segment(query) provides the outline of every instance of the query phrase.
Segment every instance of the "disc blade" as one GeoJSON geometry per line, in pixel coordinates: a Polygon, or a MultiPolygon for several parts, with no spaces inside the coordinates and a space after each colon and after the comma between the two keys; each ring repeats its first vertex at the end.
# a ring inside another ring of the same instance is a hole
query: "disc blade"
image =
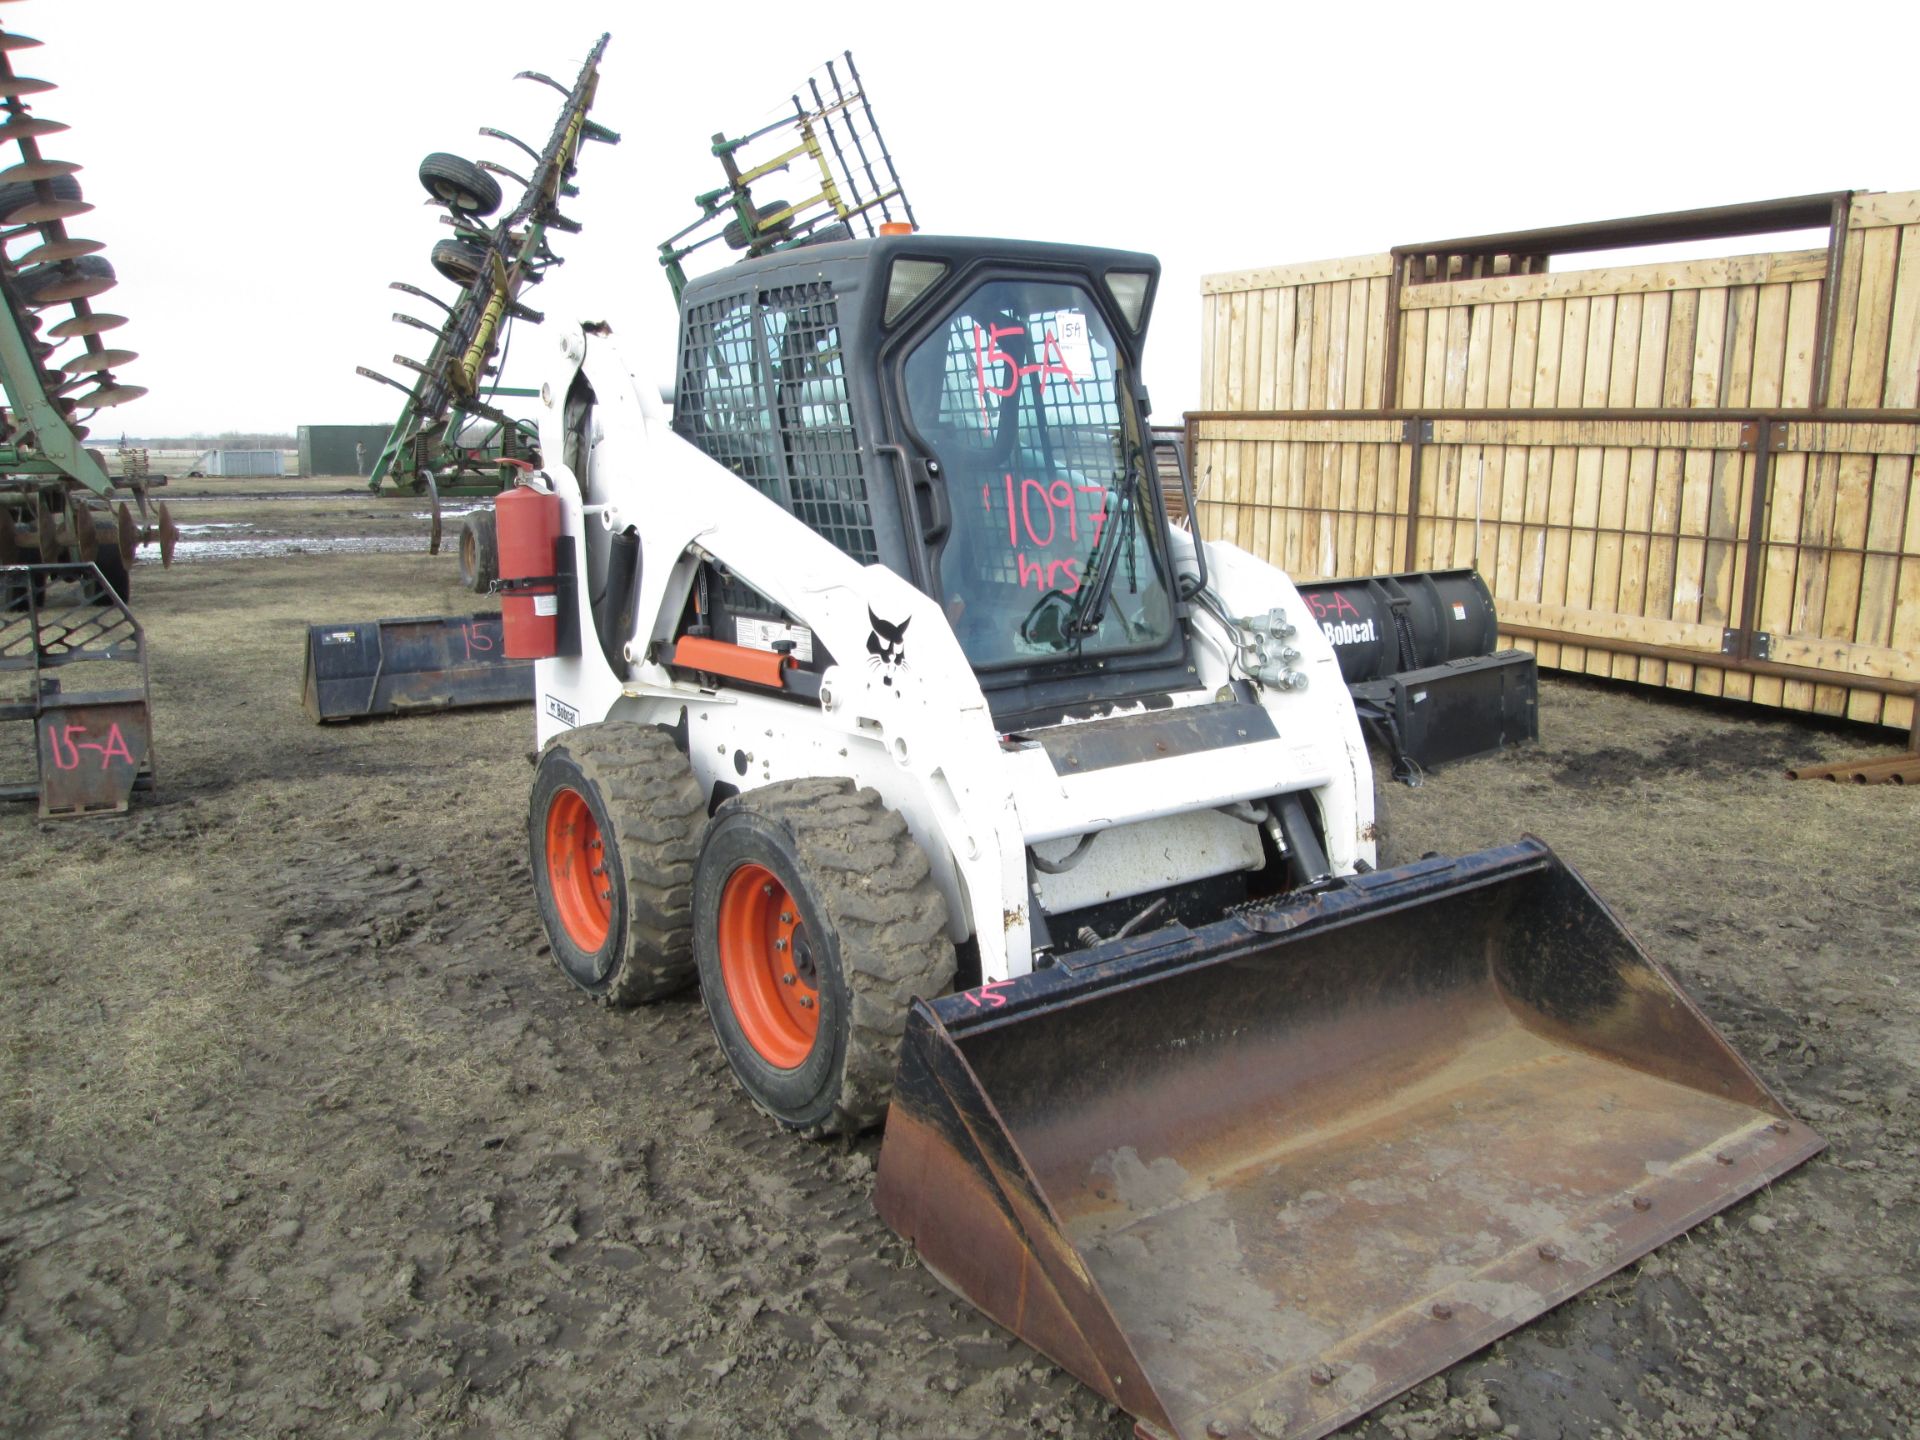
{"type": "Polygon", "coordinates": [[[0,52],[9,52],[39,47],[44,43],[37,39],[23,34],[0,34],[0,52]]]}
{"type": "Polygon", "coordinates": [[[40,159],[21,162],[0,171],[0,183],[24,183],[43,180],[49,180],[77,173],[85,167],[77,163],[48,159],[40,159]]]}
{"type": "Polygon", "coordinates": [[[118,282],[112,277],[93,275],[80,275],[48,287],[38,292],[28,304],[30,308],[41,309],[47,306],[88,298],[105,292],[118,282]]]}
{"type": "Polygon", "coordinates": [[[0,143],[9,143],[24,139],[39,138],[64,132],[72,127],[64,123],[32,117],[13,119],[4,124],[0,124],[0,143]]]}
{"type": "Polygon", "coordinates": [[[156,506],[159,519],[159,539],[163,568],[170,567],[179,534],[178,528],[171,516],[167,504],[163,501],[156,506]]]}
{"type": "Polygon", "coordinates": [[[46,332],[50,338],[61,339],[101,333],[118,328],[128,323],[127,317],[105,312],[94,312],[83,315],[76,315],[52,325],[46,332]]]}
{"type": "Polygon", "coordinates": [[[48,242],[18,257],[14,262],[20,269],[35,264],[68,260],[99,252],[105,249],[105,242],[69,237],[48,242]]]}
{"type": "Polygon", "coordinates": [[[56,367],[62,371],[72,373],[89,373],[112,369],[129,363],[138,358],[138,352],[121,349],[103,349],[80,352],[63,360],[56,367]]]}
{"type": "Polygon", "coordinates": [[[131,565],[139,539],[139,534],[128,505],[122,500],[115,511],[117,527],[117,544],[124,562],[131,565]]]}
{"type": "Polygon", "coordinates": [[[77,397],[76,404],[79,409],[99,409],[120,405],[141,397],[148,393],[147,387],[135,385],[117,385],[99,389],[77,397]]]}
{"type": "Polygon", "coordinates": [[[17,98],[47,93],[58,88],[55,83],[33,77],[17,76],[0,76],[0,96],[17,98]]]}
{"type": "Polygon", "coordinates": [[[79,199],[54,199],[36,201],[13,210],[7,215],[7,223],[14,225],[30,225],[71,218],[91,211],[95,208],[93,204],[79,199]]]}

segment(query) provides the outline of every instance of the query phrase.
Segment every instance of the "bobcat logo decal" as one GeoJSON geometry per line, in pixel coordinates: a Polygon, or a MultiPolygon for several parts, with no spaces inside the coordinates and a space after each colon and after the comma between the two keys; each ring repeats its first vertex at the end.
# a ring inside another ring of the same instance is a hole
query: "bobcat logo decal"
{"type": "Polygon", "coordinates": [[[892,686],[896,674],[906,668],[904,649],[904,635],[911,617],[896,624],[884,620],[869,608],[869,613],[872,629],[867,642],[870,666],[882,671],[883,685],[892,686]]]}

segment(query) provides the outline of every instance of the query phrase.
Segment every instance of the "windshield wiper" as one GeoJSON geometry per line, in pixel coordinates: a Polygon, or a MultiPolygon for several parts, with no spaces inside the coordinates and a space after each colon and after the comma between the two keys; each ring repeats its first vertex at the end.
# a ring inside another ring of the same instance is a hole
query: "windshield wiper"
{"type": "Polygon", "coordinates": [[[1123,551],[1131,552],[1135,523],[1136,494],[1144,476],[1145,454],[1139,431],[1139,418],[1125,380],[1124,366],[1115,365],[1115,391],[1120,398],[1122,430],[1125,445],[1124,480],[1115,515],[1110,516],[1101,535],[1101,541],[1090,561],[1090,573],[1084,577],[1065,619],[1064,630],[1069,635],[1082,637],[1095,633],[1103,623],[1116,572],[1115,558],[1123,551]]]}

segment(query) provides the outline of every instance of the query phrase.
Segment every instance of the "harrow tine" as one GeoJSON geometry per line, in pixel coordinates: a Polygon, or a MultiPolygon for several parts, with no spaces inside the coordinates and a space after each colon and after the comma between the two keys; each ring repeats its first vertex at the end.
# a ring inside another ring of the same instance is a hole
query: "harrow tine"
{"type": "Polygon", "coordinates": [[[406,282],[390,282],[389,288],[428,301],[451,314],[452,308],[448,303],[436,296],[406,282]]]}
{"type": "Polygon", "coordinates": [[[564,97],[570,97],[571,93],[569,89],[545,74],[528,70],[517,73],[513,78],[535,81],[549,86],[557,91],[564,97]]]}
{"type": "Polygon", "coordinates": [[[430,470],[423,469],[419,472],[424,483],[431,507],[431,523],[429,552],[430,556],[437,556],[442,542],[442,518],[440,498],[433,474],[430,470]]]}
{"type": "Polygon", "coordinates": [[[393,312],[392,318],[395,322],[414,327],[436,336],[440,334],[440,327],[433,325],[402,312],[393,312]]]}
{"type": "Polygon", "coordinates": [[[392,387],[411,397],[412,393],[411,388],[389,378],[364,366],[359,366],[355,368],[357,374],[392,387]]]}
{"type": "Polygon", "coordinates": [[[493,127],[483,126],[478,130],[481,136],[505,141],[519,148],[537,163],[541,160],[540,153],[513,135],[493,127]]]}
{"type": "Polygon", "coordinates": [[[490,160],[483,159],[477,162],[479,168],[511,179],[521,185],[524,190],[530,183],[526,178],[509,169],[490,160]]]}

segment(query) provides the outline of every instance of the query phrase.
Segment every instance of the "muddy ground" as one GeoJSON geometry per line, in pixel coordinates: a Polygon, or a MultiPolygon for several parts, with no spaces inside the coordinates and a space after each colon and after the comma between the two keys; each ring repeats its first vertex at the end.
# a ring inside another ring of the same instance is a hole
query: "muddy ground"
{"type": "MultiPolygon", "coordinates": [[[[256,527],[191,535],[303,541],[282,556],[196,554],[170,572],[137,570],[135,600],[151,634],[160,790],[125,819],[43,824],[19,806],[0,813],[0,880],[9,903],[0,966],[0,1433],[49,1436],[954,1437],[1129,1435],[1121,1416],[950,1296],[888,1234],[869,1207],[877,1140],[813,1146],[777,1134],[732,1085],[695,997],[613,1014],[577,998],[543,952],[523,854],[531,717],[517,708],[319,729],[300,712],[298,688],[304,623],[470,610],[450,556],[330,550],[342,534],[417,546],[425,530],[405,503],[366,501],[344,482],[279,482],[277,493],[345,492],[336,500],[259,500],[265,482],[210,482],[215,498],[175,497],[181,521],[256,527]]],[[[1813,1164],[1350,1429],[1372,1440],[1468,1435],[1797,1437],[1920,1435],[1920,1213],[1920,900],[1914,884],[1920,801],[1910,789],[1784,782],[1784,763],[1894,749],[1894,736],[1548,678],[1539,747],[1447,770],[1390,798],[1401,851],[1464,850],[1534,831],[1578,865],[1791,1105],[1833,1142],[1813,1164]]]]}

